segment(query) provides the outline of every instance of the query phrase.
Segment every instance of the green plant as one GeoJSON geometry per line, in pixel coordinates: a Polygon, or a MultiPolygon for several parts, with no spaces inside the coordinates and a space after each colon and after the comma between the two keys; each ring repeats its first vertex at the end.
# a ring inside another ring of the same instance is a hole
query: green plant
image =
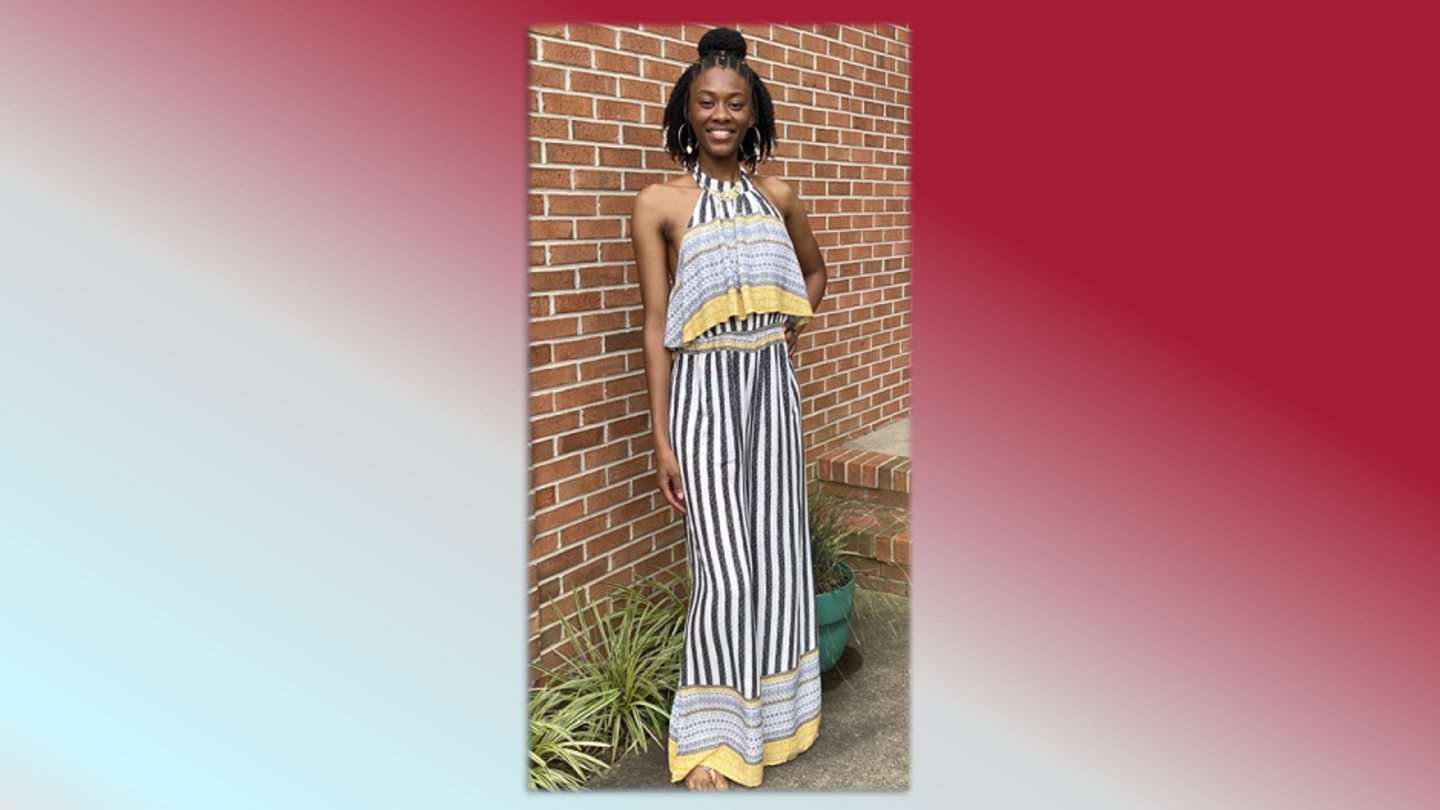
{"type": "Polygon", "coordinates": [[[578,590],[575,594],[576,616],[560,620],[572,652],[562,654],[563,664],[555,671],[548,671],[551,689],[559,695],[576,726],[575,734],[603,743],[612,757],[647,748],[650,741],[662,741],[668,732],[669,711],[678,682],[686,608],[675,587],[650,579],[633,586],[614,585],[607,613],[598,605],[583,605],[578,590]]]}
{"type": "Polygon", "coordinates": [[[808,517],[812,567],[815,591],[821,594],[841,588],[851,576],[842,562],[843,557],[858,555],[848,547],[848,540],[854,532],[849,525],[849,517],[837,497],[816,492],[808,497],[808,517]]]}
{"type": "Polygon", "coordinates": [[[607,763],[589,752],[608,748],[607,744],[588,737],[586,718],[564,691],[543,686],[531,689],[529,703],[530,746],[529,751],[529,785],[532,790],[580,789],[590,777],[608,768],[607,763]]]}

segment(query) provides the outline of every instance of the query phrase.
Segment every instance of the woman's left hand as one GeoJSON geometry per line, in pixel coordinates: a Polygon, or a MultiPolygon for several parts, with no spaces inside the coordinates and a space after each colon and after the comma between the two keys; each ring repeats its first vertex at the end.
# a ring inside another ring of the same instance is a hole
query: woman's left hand
{"type": "Polygon", "coordinates": [[[784,329],[784,333],[788,351],[793,361],[798,343],[799,330],[791,323],[786,323],[784,329]]]}

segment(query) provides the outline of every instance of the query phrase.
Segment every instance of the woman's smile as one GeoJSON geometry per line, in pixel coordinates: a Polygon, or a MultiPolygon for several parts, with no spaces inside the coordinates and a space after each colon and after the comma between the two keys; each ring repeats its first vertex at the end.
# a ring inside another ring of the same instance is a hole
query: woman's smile
{"type": "Polygon", "coordinates": [[[736,152],[745,132],[754,121],[753,92],[745,79],[733,69],[714,66],[697,76],[691,89],[688,117],[704,149],[717,157],[724,157],[736,152]]]}

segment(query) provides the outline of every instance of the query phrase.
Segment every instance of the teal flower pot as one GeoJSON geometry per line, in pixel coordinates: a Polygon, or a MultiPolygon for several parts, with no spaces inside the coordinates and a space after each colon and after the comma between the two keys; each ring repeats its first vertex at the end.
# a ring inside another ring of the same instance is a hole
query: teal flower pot
{"type": "Polygon", "coordinates": [[[842,655],[850,632],[850,616],[854,604],[855,578],[853,569],[841,562],[848,575],[846,583],[838,590],[815,594],[816,618],[817,622],[820,671],[825,672],[832,668],[842,655]]]}

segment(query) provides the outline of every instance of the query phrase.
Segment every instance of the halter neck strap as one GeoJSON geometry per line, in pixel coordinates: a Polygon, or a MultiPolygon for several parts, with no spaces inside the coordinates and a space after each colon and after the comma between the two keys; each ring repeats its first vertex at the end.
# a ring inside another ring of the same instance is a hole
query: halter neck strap
{"type": "Polygon", "coordinates": [[[732,200],[751,189],[751,183],[748,173],[741,166],[739,180],[734,182],[726,182],[711,177],[702,170],[697,162],[692,171],[692,176],[703,191],[710,194],[723,201],[732,200]]]}

